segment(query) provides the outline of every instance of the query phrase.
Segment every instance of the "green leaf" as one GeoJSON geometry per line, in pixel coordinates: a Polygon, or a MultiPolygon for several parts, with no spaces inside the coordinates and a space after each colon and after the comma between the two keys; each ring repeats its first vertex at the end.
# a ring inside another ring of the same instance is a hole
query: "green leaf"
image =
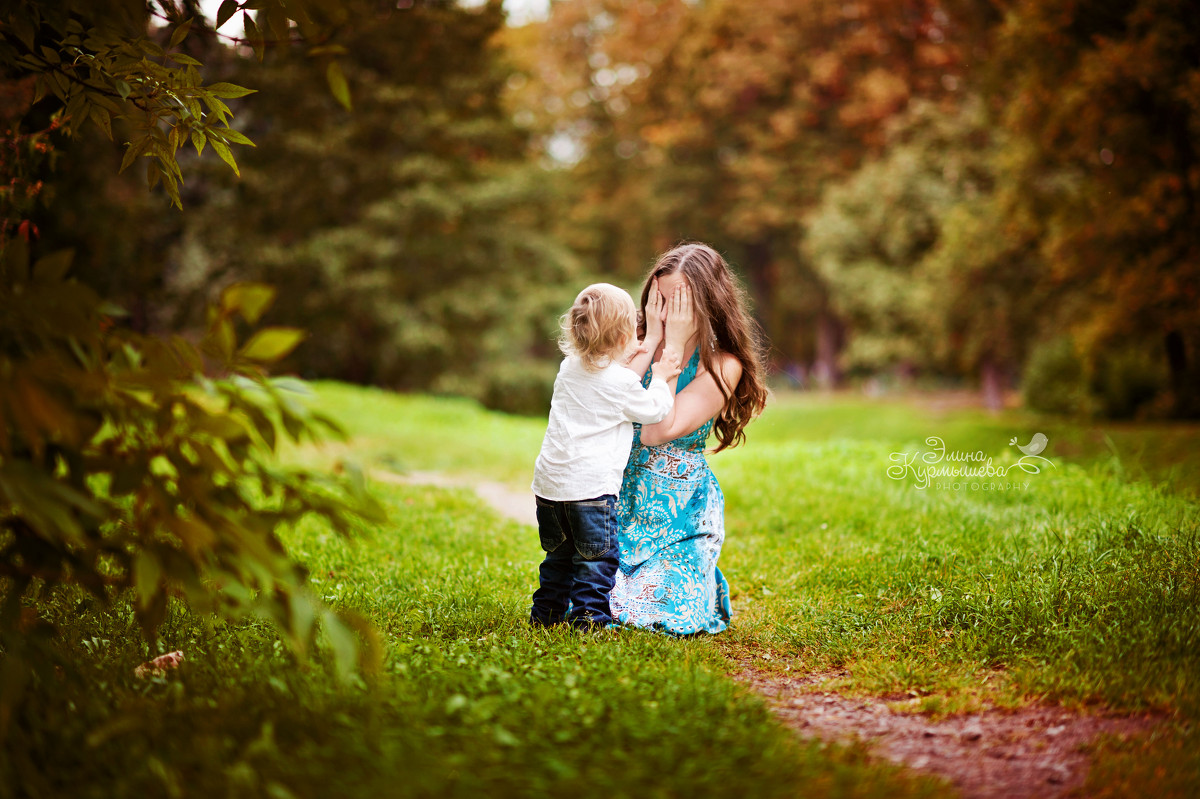
{"type": "Polygon", "coordinates": [[[256,333],[241,350],[239,355],[246,359],[263,363],[272,363],[286,356],[302,342],[306,335],[305,331],[295,328],[276,327],[265,329],[256,333]]]}
{"type": "Polygon", "coordinates": [[[203,66],[203,63],[191,56],[181,53],[168,53],[167,57],[178,63],[195,66],[203,66]]]}
{"type": "Polygon", "coordinates": [[[224,0],[217,13],[216,20],[215,29],[219,29],[238,11],[239,7],[237,0],[224,0]]]}
{"type": "Polygon", "coordinates": [[[106,95],[93,91],[88,91],[87,96],[91,104],[100,106],[110,112],[110,114],[120,114],[123,108],[115,101],[106,95]]]}
{"type": "Polygon", "coordinates": [[[339,679],[346,679],[353,670],[357,657],[358,646],[354,632],[333,612],[327,610],[322,615],[323,628],[334,654],[336,671],[339,679]]]}
{"type": "Polygon", "coordinates": [[[314,57],[332,55],[346,55],[348,51],[343,45],[337,44],[331,44],[329,45],[320,45],[310,48],[306,54],[310,57],[314,57]]]}
{"type": "Polygon", "coordinates": [[[310,638],[310,634],[316,619],[316,611],[312,599],[300,593],[293,593],[289,598],[289,620],[294,646],[298,652],[303,653],[310,638]]]}
{"type": "Polygon", "coordinates": [[[348,110],[352,108],[349,87],[339,62],[333,60],[329,65],[326,72],[327,81],[330,89],[334,96],[339,102],[343,106],[348,110]]]}
{"type": "Polygon", "coordinates": [[[122,79],[114,79],[114,86],[118,93],[122,99],[128,99],[132,89],[129,83],[122,79]]]}
{"type": "Polygon", "coordinates": [[[92,105],[89,114],[91,121],[104,132],[107,138],[111,141],[113,138],[112,133],[110,113],[106,110],[95,105],[92,105]]]}
{"type": "Polygon", "coordinates": [[[38,283],[59,282],[64,278],[71,265],[74,253],[73,249],[63,249],[50,254],[38,260],[35,264],[33,270],[33,280],[38,283]]]}
{"type": "Polygon", "coordinates": [[[202,154],[207,140],[204,131],[198,128],[191,131],[191,140],[198,155],[202,154]]]}
{"type": "Polygon", "coordinates": [[[276,447],[277,439],[276,427],[264,411],[250,402],[244,402],[237,405],[247,416],[263,440],[269,450],[274,451],[276,447]]]}
{"type": "Polygon", "coordinates": [[[312,398],[316,396],[310,385],[306,381],[293,377],[278,377],[269,380],[270,385],[274,388],[308,398],[312,398]]]}
{"type": "Polygon", "coordinates": [[[33,49],[36,31],[34,21],[37,18],[26,14],[18,13],[6,16],[6,22],[10,22],[12,29],[18,38],[25,46],[29,50],[33,49]]]}
{"type": "Polygon", "coordinates": [[[130,314],[125,308],[111,301],[103,301],[97,308],[97,312],[103,315],[111,317],[128,317],[130,314]]]}
{"type": "MultiPolygon", "coordinates": [[[[182,204],[179,192],[177,179],[171,174],[165,171],[163,173],[163,185],[174,206],[179,209],[182,209],[182,204]]],[[[160,163],[166,163],[166,158],[160,157],[160,163]]]]}
{"type": "Polygon", "coordinates": [[[162,574],[160,565],[155,557],[147,550],[143,549],[137,555],[134,565],[133,583],[137,596],[137,602],[140,608],[144,609],[148,607],[153,597],[157,593],[162,574]]]}
{"type": "Polygon", "coordinates": [[[155,42],[150,39],[142,38],[137,43],[145,53],[153,57],[161,58],[165,55],[165,51],[155,42]]]}
{"type": "MultiPolygon", "coordinates": [[[[228,125],[228,120],[232,115],[230,110],[226,104],[220,99],[205,93],[201,98],[212,114],[214,114],[223,124],[228,125]]],[[[216,134],[219,129],[210,129],[210,136],[216,134]]]]}
{"type": "Polygon", "coordinates": [[[169,43],[169,47],[173,48],[179,45],[187,35],[193,21],[189,19],[175,28],[171,36],[169,43]]]}
{"type": "Polygon", "coordinates": [[[89,116],[89,105],[85,92],[76,92],[71,96],[66,105],[64,111],[65,115],[70,119],[72,129],[78,130],[89,116]]]}
{"type": "Polygon", "coordinates": [[[245,88],[231,83],[223,82],[219,82],[210,85],[205,88],[209,93],[217,97],[229,99],[237,99],[257,92],[257,90],[245,88]]]}
{"type": "Polygon", "coordinates": [[[250,139],[238,131],[231,128],[224,128],[219,130],[221,135],[225,141],[254,147],[257,146],[250,139]]]}
{"type": "Polygon", "coordinates": [[[276,290],[271,286],[263,283],[239,282],[228,287],[222,292],[220,303],[222,310],[228,313],[235,311],[239,311],[245,320],[252,325],[257,324],[262,315],[271,305],[276,295],[276,290]]]}
{"type": "Polygon", "coordinates": [[[119,173],[124,171],[139,157],[145,153],[152,143],[152,139],[150,135],[146,135],[137,142],[129,142],[119,170],[119,173]]]}
{"type": "Polygon", "coordinates": [[[311,415],[314,422],[318,423],[324,426],[329,434],[341,440],[345,440],[349,437],[346,431],[337,420],[330,416],[320,412],[314,411],[311,415]]]}
{"type": "Polygon", "coordinates": [[[286,10],[279,4],[271,4],[266,10],[268,25],[273,34],[275,39],[280,42],[287,42],[290,35],[289,22],[286,10]]]}
{"type": "Polygon", "coordinates": [[[243,441],[249,439],[249,432],[239,419],[228,415],[207,415],[199,418],[191,419],[195,429],[207,432],[224,441],[227,445],[239,441],[243,441]]]}
{"type": "Polygon", "coordinates": [[[240,176],[240,171],[229,147],[223,142],[218,140],[216,137],[210,136],[209,140],[212,147],[222,159],[229,165],[236,175],[240,176]]]}
{"type": "Polygon", "coordinates": [[[215,327],[212,332],[212,337],[216,345],[218,353],[227,361],[232,360],[233,352],[236,345],[236,337],[232,323],[227,319],[222,319],[215,327]]]}
{"type": "Polygon", "coordinates": [[[294,442],[299,443],[307,427],[303,421],[285,408],[280,408],[281,420],[285,430],[294,442]]]}
{"type": "Polygon", "coordinates": [[[253,18],[248,11],[243,12],[244,32],[245,39],[250,42],[259,61],[262,61],[264,54],[264,40],[253,18]]]}

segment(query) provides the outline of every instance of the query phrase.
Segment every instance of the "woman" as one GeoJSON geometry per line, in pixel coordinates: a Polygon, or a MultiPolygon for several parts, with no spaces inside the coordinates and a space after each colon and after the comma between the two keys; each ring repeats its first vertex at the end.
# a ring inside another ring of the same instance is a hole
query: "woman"
{"type": "Polygon", "coordinates": [[[661,256],[647,278],[641,294],[641,320],[639,328],[644,350],[629,365],[643,372],[665,347],[680,352],[685,366],[675,382],[676,398],[672,413],[655,425],[635,426],[634,443],[618,503],[620,565],[611,597],[613,617],[621,623],[681,635],[725,630],[731,614],[728,585],[716,564],[724,538],[723,495],[705,459],[704,449],[709,433],[715,430],[719,451],[744,441],[744,427],[763,409],[766,398],[762,345],[742,293],[723,258],[709,246],[697,243],[680,245],[661,256]]]}

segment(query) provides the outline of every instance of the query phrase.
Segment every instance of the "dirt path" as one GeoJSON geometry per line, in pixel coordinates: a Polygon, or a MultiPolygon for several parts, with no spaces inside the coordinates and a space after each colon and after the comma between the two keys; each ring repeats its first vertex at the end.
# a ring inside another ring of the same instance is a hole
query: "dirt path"
{"type": "Polygon", "coordinates": [[[1033,705],[1015,710],[993,710],[935,720],[919,714],[894,711],[888,704],[907,697],[852,697],[819,689],[821,681],[844,674],[786,676],[743,667],[733,675],[765,697],[779,719],[802,737],[836,741],[863,740],[874,754],[918,771],[946,778],[968,799],[1056,797],[1083,784],[1091,762],[1082,748],[1101,734],[1136,735],[1147,732],[1162,719],[1150,715],[1118,716],[1079,715],[1057,707],[1033,705]]]}
{"type": "Polygon", "coordinates": [[[371,470],[368,477],[382,482],[405,485],[428,485],[443,488],[470,488],[488,505],[501,515],[520,523],[532,526],[537,526],[535,507],[532,494],[528,492],[520,492],[503,483],[491,481],[482,481],[450,476],[434,472],[411,472],[403,475],[381,470],[371,470]]]}
{"type": "MultiPolygon", "coordinates": [[[[819,689],[822,681],[845,674],[781,675],[760,670],[746,664],[734,664],[733,677],[754,689],[767,700],[780,721],[802,737],[844,742],[855,739],[863,740],[875,755],[919,771],[948,779],[967,799],[1057,797],[1083,784],[1091,762],[1082,748],[1101,734],[1134,735],[1145,733],[1162,719],[1148,715],[1124,717],[1075,714],[1060,708],[1034,705],[1012,711],[999,709],[935,720],[922,715],[894,710],[888,704],[909,696],[852,697],[819,689]]],[[[373,470],[369,476],[382,482],[473,489],[482,500],[502,515],[523,524],[537,526],[532,496],[498,482],[474,481],[424,471],[401,475],[373,470]]]]}

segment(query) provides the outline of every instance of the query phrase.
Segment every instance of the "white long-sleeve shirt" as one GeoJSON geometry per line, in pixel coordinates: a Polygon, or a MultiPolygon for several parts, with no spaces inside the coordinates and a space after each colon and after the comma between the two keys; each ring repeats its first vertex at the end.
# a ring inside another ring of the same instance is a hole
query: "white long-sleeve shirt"
{"type": "Polygon", "coordinates": [[[576,501],[619,492],[625,467],[632,447],[633,423],[652,424],[662,421],[673,408],[674,395],[667,383],[656,377],[646,389],[633,371],[615,363],[595,372],[587,371],[578,357],[568,356],[562,363],[555,381],[548,427],[535,467],[532,489],[537,496],[554,501],[576,501]]]}

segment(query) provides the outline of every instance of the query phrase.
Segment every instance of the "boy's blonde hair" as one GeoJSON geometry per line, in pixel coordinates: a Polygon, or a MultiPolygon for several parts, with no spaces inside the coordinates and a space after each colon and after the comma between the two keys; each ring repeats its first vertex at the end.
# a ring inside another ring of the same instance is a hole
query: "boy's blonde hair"
{"type": "Polygon", "coordinates": [[[636,309],[629,293],[609,283],[599,283],[588,286],[580,292],[571,308],[561,318],[562,335],[558,341],[563,354],[579,356],[586,369],[594,371],[602,368],[618,356],[636,335],[636,309]]]}

